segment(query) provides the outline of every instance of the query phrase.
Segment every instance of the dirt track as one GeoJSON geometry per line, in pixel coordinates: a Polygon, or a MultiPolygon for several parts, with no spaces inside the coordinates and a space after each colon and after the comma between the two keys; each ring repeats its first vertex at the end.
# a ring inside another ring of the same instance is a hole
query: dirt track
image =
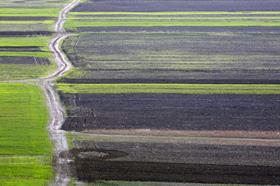
{"type": "Polygon", "coordinates": [[[50,50],[54,53],[56,63],[58,67],[55,72],[47,77],[40,80],[39,82],[45,92],[48,101],[48,105],[50,112],[50,117],[51,119],[49,125],[49,131],[50,135],[55,147],[55,166],[56,172],[55,179],[52,185],[57,185],[61,186],[68,185],[70,179],[68,175],[68,167],[66,158],[60,157],[60,153],[64,151],[68,150],[67,140],[64,132],[60,129],[63,122],[65,118],[64,115],[64,111],[60,103],[56,92],[53,86],[53,82],[60,77],[71,68],[71,64],[65,57],[63,53],[60,49],[60,44],[63,40],[69,36],[64,30],[63,25],[66,19],[67,13],[74,7],[79,4],[80,0],[74,0],[66,6],[60,11],[59,16],[55,25],[55,32],[57,33],[55,37],[51,42],[49,46],[50,50]]]}

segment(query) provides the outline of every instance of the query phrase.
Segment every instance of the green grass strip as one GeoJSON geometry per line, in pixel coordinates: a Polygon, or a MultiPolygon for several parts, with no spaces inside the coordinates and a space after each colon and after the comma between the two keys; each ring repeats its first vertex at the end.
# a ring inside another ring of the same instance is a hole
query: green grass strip
{"type": "Polygon", "coordinates": [[[50,40],[50,37],[41,36],[39,37],[0,37],[0,45],[1,47],[14,46],[33,46],[48,47],[48,44],[50,40]]]}
{"type": "Polygon", "coordinates": [[[270,84],[269,85],[265,84],[72,84],[62,83],[57,85],[58,90],[67,93],[81,93],[104,94],[112,94],[135,93],[158,93],[173,94],[171,93],[180,94],[280,94],[280,85],[270,84]]]}
{"type": "Polygon", "coordinates": [[[280,25],[280,21],[273,19],[261,19],[263,20],[255,19],[249,20],[235,19],[207,20],[196,19],[188,20],[184,19],[178,20],[175,19],[165,20],[150,19],[150,20],[147,19],[143,20],[139,18],[139,20],[129,20],[129,18],[126,20],[93,20],[95,19],[89,20],[73,20],[73,19],[66,22],[65,27],[70,29],[74,28],[83,27],[115,27],[119,26],[140,27],[147,27],[160,26],[164,27],[169,26],[209,26],[222,27],[229,26],[236,27],[234,26],[243,27],[251,26],[272,27],[279,27],[280,25]]]}
{"type": "Polygon", "coordinates": [[[50,57],[53,55],[49,52],[15,52],[17,51],[13,52],[5,52],[7,51],[3,52],[1,50],[0,55],[1,56],[15,56],[19,57],[24,56],[39,57],[50,57]]]}
{"type": "Polygon", "coordinates": [[[234,20],[257,20],[261,21],[270,20],[280,20],[280,17],[278,16],[266,16],[268,17],[262,16],[249,16],[235,17],[231,16],[225,17],[218,17],[220,16],[215,17],[211,17],[207,16],[203,17],[199,16],[193,16],[189,17],[185,16],[180,17],[178,16],[146,16],[148,17],[140,16],[126,16],[128,17],[120,16],[113,16],[115,17],[107,16],[101,16],[81,17],[73,16],[68,19],[84,20],[89,21],[101,20],[108,21],[113,20],[111,21],[119,20],[123,21],[132,20],[136,21],[139,20],[156,20],[160,21],[169,20],[178,20],[176,21],[184,20],[188,21],[197,20],[205,21],[212,20],[221,20],[219,21],[225,20],[229,21],[234,20]]]}
{"type": "Polygon", "coordinates": [[[141,27],[147,27],[160,26],[164,27],[169,26],[202,26],[227,27],[225,26],[238,27],[256,26],[265,27],[280,27],[280,16],[279,18],[280,12],[83,12],[81,13],[73,12],[68,20],[64,26],[69,29],[74,29],[80,27],[114,27],[118,26],[141,27]]]}
{"type": "Polygon", "coordinates": [[[15,25],[17,24],[24,25],[24,24],[32,26],[32,25],[37,24],[44,24],[48,25],[53,24],[56,22],[53,20],[43,20],[45,21],[39,20],[30,20],[32,21],[28,20],[24,21],[19,20],[21,21],[15,20],[7,20],[3,21],[0,21],[0,27],[2,23],[3,24],[15,25]]]}
{"type": "Polygon", "coordinates": [[[16,16],[14,17],[22,16],[20,17],[24,16],[45,17],[57,17],[59,13],[60,9],[58,8],[0,8],[0,16],[16,16]]]}
{"type": "Polygon", "coordinates": [[[52,72],[53,72],[56,67],[57,66],[53,63],[50,65],[35,65],[15,64],[0,64],[0,81],[3,80],[20,80],[31,79],[35,78],[44,77],[48,75],[52,72]]]}

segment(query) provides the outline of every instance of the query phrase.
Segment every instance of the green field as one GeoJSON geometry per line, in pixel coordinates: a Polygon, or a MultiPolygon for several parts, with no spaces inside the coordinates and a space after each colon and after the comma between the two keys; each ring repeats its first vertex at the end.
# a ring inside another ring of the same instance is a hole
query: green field
{"type": "Polygon", "coordinates": [[[175,18],[166,20],[166,19],[144,19],[139,18],[135,19],[123,19],[117,18],[113,19],[109,18],[110,19],[103,18],[105,19],[100,19],[78,20],[72,20],[67,22],[66,28],[71,29],[78,27],[101,27],[124,26],[135,26],[135,27],[139,26],[143,27],[156,26],[224,26],[275,26],[280,27],[279,18],[275,19],[270,18],[268,19],[234,19],[230,18],[228,19],[224,18],[222,19],[218,19],[215,21],[207,19],[203,19],[199,18],[195,19],[181,19],[175,18]]]}
{"type": "MultiPolygon", "coordinates": [[[[4,56],[9,57],[21,57],[25,56],[34,57],[43,57],[51,59],[52,55],[48,48],[48,44],[51,38],[47,36],[27,37],[0,37],[0,47],[37,47],[41,50],[37,51],[13,51],[11,48],[11,51],[7,50],[8,51],[0,51],[0,58],[4,56]]],[[[40,65],[18,64],[11,64],[5,63],[7,64],[0,64],[0,69],[1,73],[0,76],[0,80],[16,80],[36,78],[40,77],[45,76],[55,69],[57,67],[53,62],[49,65],[40,65]]]]}
{"type": "Polygon", "coordinates": [[[52,1],[47,0],[29,1],[24,0],[19,2],[10,0],[0,2],[0,72],[0,81],[13,80],[19,80],[43,77],[50,73],[54,70],[56,65],[52,61],[52,55],[49,49],[49,43],[53,35],[55,21],[59,14],[59,12],[70,0],[52,1]],[[31,60],[27,61],[26,58],[22,58],[22,61],[15,57],[25,57],[48,58],[51,63],[39,65],[33,64],[31,60]],[[9,56],[9,62],[4,61],[9,56]]]}
{"type": "MultiPolygon", "coordinates": [[[[25,36],[17,37],[8,37],[0,36],[0,47],[6,49],[5,51],[0,51],[0,59],[5,56],[6,57],[23,57],[30,56],[28,57],[49,58],[52,62],[52,55],[48,48],[49,43],[52,36],[33,36],[23,37],[25,36]],[[39,49],[36,51],[30,51],[28,47],[36,47],[39,49]],[[20,51],[15,50],[21,46],[24,50],[20,51]],[[27,47],[27,50],[23,48],[27,47]]],[[[16,64],[2,63],[0,66],[0,80],[18,80],[36,78],[40,77],[45,76],[53,71],[57,67],[53,62],[49,65],[44,65],[16,64]]]]}
{"type": "Polygon", "coordinates": [[[0,86],[0,161],[0,185],[44,185],[49,182],[53,175],[51,162],[52,148],[51,142],[48,139],[48,134],[46,127],[48,120],[48,113],[42,92],[37,86],[24,84],[1,83],[0,86]]]}
{"type": "MultiPolygon", "coordinates": [[[[28,8],[21,7],[17,8],[0,8],[0,18],[4,18],[0,22],[0,47],[5,50],[0,50],[0,61],[2,57],[28,57],[49,58],[52,62],[52,55],[49,50],[48,45],[52,37],[53,36],[47,35],[32,35],[32,31],[49,31],[53,30],[54,20],[58,15],[60,9],[56,7],[52,8],[34,8],[30,7],[28,8]],[[11,31],[20,31],[26,34],[18,36],[16,34],[7,36],[5,35],[1,35],[1,32],[9,32],[11,31]],[[34,17],[35,19],[38,17],[47,17],[46,20],[28,20],[28,17],[34,17]],[[39,48],[35,51],[29,50],[28,47],[36,47],[39,48]],[[18,17],[23,18],[27,18],[22,20],[17,20],[18,17]],[[21,46],[22,50],[18,52],[17,48],[20,48],[21,46]],[[10,16],[15,18],[10,20],[10,16]]],[[[52,72],[55,68],[55,64],[51,63],[50,65],[41,65],[19,64],[10,64],[2,60],[0,67],[1,74],[0,75],[0,81],[11,80],[20,80],[25,79],[38,78],[46,75],[52,72]]],[[[23,2],[22,6],[25,4],[23,2]]]]}
{"type": "MultiPolygon", "coordinates": [[[[115,94],[129,94],[128,97],[138,94],[156,94],[156,98],[163,94],[191,94],[195,95],[208,94],[233,95],[237,96],[272,95],[280,96],[280,84],[272,84],[280,78],[279,56],[280,44],[280,33],[275,31],[280,27],[280,11],[227,12],[223,11],[163,12],[97,12],[71,12],[64,26],[66,30],[78,33],[66,39],[62,47],[74,68],[56,84],[66,110],[69,121],[81,126],[94,121],[107,115],[113,118],[113,124],[117,125],[116,115],[122,117],[120,121],[129,121],[127,116],[132,116],[134,112],[149,119],[148,114],[141,114],[142,110],[148,113],[161,109],[154,107],[147,111],[133,106],[122,110],[129,110],[128,115],[117,113],[125,102],[119,104],[113,103],[116,107],[104,108],[101,113],[96,105],[77,106],[78,101],[83,102],[82,96],[93,96],[115,94]],[[222,84],[205,83],[189,84],[188,80],[201,80],[222,80],[222,84]],[[223,31],[223,27],[244,30],[248,28],[257,27],[252,31],[223,31]],[[192,32],[186,31],[188,27],[201,27],[199,31],[192,32]],[[206,27],[217,29],[218,26],[221,31],[208,32],[206,27]],[[264,27],[272,32],[261,32],[264,27]],[[122,31],[115,31],[116,27],[121,27],[122,31]],[[250,84],[241,84],[243,82],[255,82],[250,84]],[[133,27],[132,31],[125,27],[133,27]],[[267,84],[262,82],[267,79],[267,84]]],[[[71,0],[3,0],[0,5],[0,186],[12,185],[49,185],[54,177],[53,162],[53,148],[47,129],[49,116],[42,90],[34,82],[41,81],[36,78],[47,76],[56,68],[52,54],[49,49],[49,44],[54,35],[54,25],[60,9],[71,0]],[[37,63],[32,63],[32,58],[46,58],[50,63],[37,63]],[[11,80],[26,80],[30,80],[30,84],[7,83],[11,80]]],[[[165,137],[133,135],[96,135],[90,133],[90,129],[84,128],[88,133],[67,133],[70,148],[80,148],[77,144],[87,142],[161,143],[179,143],[202,144],[221,143],[222,138],[210,139],[197,137],[189,138],[171,136],[165,137]]],[[[203,184],[114,181],[101,181],[83,184],[98,186],[170,186],[209,185],[203,184]]],[[[196,110],[183,105],[178,109],[195,110],[190,115],[180,112],[188,118],[194,117],[211,120],[216,119],[207,113],[207,109],[196,110]]],[[[216,107],[213,103],[219,102],[218,98],[210,103],[211,112],[223,116],[223,112],[242,105],[231,105],[227,107],[220,105],[216,107]]],[[[278,123],[277,107],[272,107],[270,102],[258,113],[271,114],[278,123]]],[[[233,117],[241,117],[240,124],[246,126],[246,121],[256,116],[247,119],[233,113],[233,117]]],[[[175,117],[169,126],[184,123],[175,117]]],[[[134,105],[141,104],[144,98],[132,100],[134,105]]],[[[230,122],[228,116],[223,124],[216,121],[215,125],[225,125],[230,122]]],[[[211,148],[201,148],[205,153],[210,154],[211,148]]],[[[135,113],[135,124],[142,122],[135,113]]],[[[159,115],[154,115],[152,119],[163,118],[158,110],[159,115]]],[[[164,157],[171,150],[164,147],[164,157]]],[[[173,109],[168,114],[161,112],[167,116],[172,117],[173,109]]],[[[119,3],[108,3],[108,6],[115,6],[119,3]]],[[[226,153],[235,153],[235,151],[228,149],[226,153]]],[[[104,103],[112,104],[105,97],[104,103]]],[[[236,138],[234,143],[239,140],[241,144],[245,142],[236,138]]],[[[181,150],[176,146],[175,153],[181,150]]],[[[80,0],[87,3],[94,1],[80,0]]],[[[210,164],[207,157],[202,157],[210,164]]],[[[251,108],[258,107],[253,103],[251,108]]],[[[224,153],[223,157],[231,157],[224,153]]],[[[163,98],[162,103],[168,102],[163,98]]],[[[204,103],[212,100],[208,98],[204,103]]],[[[156,155],[156,151],[149,149],[156,155]]],[[[167,105],[166,110],[172,107],[167,105]]],[[[162,126],[164,122],[157,123],[162,126]]],[[[191,158],[187,155],[182,157],[191,158]]],[[[148,161],[153,162],[152,158],[148,161]]]]}
{"type": "Polygon", "coordinates": [[[153,12],[149,13],[139,12],[81,12],[83,13],[75,12],[71,13],[69,18],[65,25],[66,28],[70,30],[74,30],[81,27],[113,27],[118,26],[141,27],[149,27],[160,26],[164,27],[177,26],[198,26],[225,27],[229,26],[240,27],[256,26],[267,27],[280,27],[279,20],[279,12],[236,12],[232,13],[222,12],[153,12]]]}
{"type": "MultiPolygon", "coordinates": [[[[50,140],[47,128],[49,116],[42,90],[36,84],[4,83],[0,83],[0,186],[12,185],[31,185],[37,186],[50,184],[54,176],[52,164],[53,146],[50,140]]],[[[25,0],[21,1],[8,0],[0,2],[0,81],[21,80],[38,78],[50,74],[56,67],[48,45],[53,35],[55,21],[61,9],[70,0],[53,1],[45,0],[33,1],[25,0]],[[35,63],[31,62],[34,58],[35,63]]]]}
{"type": "MultiPolygon", "coordinates": [[[[53,26],[55,22],[55,19],[58,15],[60,9],[56,7],[57,8],[49,8],[45,7],[39,8],[34,8],[30,7],[26,8],[22,7],[14,8],[4,8],[0,3],[0,30],[1,32],[8,31],[22,32],[41,31],[49,31],[49,32],[53,31],[53,26]],[[45,19],[40,19],[43,18],[45,19]]],[[[31,33],[27,33],[28,36],[31,33]]]]}
{"type": "Polygon", "coordinates": [[[47,65],[30,65],[12,64],[0,64],[0,80],[16,80],[29,79],[47,76],[49,74],[57,67],[53,64],[49,66],[47,65]]]}
{"type": "Polygon", "coordinates": [[[51,38],[46,36],[32,37],[2,37],[4,36],[0,37],[0,45],[1,47],[8,46],[36,46],[43,47],[47,48],[48,47],[48,43],[50,39],[51,38]]]}
{"type": "Polygon", "coordinates": [[[2,8],[1,6],[0,11],[0,16],[14,16],[16,17],[20,15],[23,16],[28,17],[26,16],[31,16],[38,17],[36,16],[45,17],[57,17],[60,10],[59,8],[2,8]]]}
{"type": "Polygon", "coordinates": [[[0,36],[0,47],[38,47],[42,50],[40,51],[35,51],[37,52],[31,51],[31,52],[27,50],[28,51],[0,51],[0,56],[25,56],[44,57],[51,57],[52,55],[49,50],[48,45],[48,44],[50,41],[51,37],[47,36],[27,37],[6,37],[0,36]]]}
{"type": "Polygon", "coordinates": [[[264,84],[266,85],[258,84],[248,84],[250,85],[242,84],[58,84],[57,89],[65,93],[80,93],[103,94],[111,94],[134,93],[161,93],[174,94],[172,93],[181,94],[280,94],[280,85],[274,85],[264,84]]]}

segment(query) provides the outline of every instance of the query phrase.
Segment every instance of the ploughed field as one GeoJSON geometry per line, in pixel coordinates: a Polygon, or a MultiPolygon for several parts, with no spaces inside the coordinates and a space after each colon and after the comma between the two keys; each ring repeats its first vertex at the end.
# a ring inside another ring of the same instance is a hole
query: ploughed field
{"type": "Polygon", "coordinates": [[[280,32],[272,33],[264,33],[260,32],[256,33],[206,32],[163,32],[159,33],[155,32],[133,33],[135,32],[107,33],[99,32],[97,33],[82,33],[78,36],[74,36],[68,39],[64,44],[64,50],[67,54],[69,58],[77,68],[67,76],[63,78],[62,82],[77,83],[133,83],[137,82],[142,83],[279,83],[279,55],[280,43],[278,39],[280,32]]]}
{"type": "Polygon", "coordinates": [[[81,130],[88,129],[92,130],[105,129],[119,129],[123,130],[144,129],[167,130],[215,130],[220,132],[229,131],[279,131],[279,108],[280,99],[279,95],[193,95],[163,94],[151,94],[94,94],[64,94],[62,99],[71,109],[68,110],[69,116],[64,125],[63,129],[70,130],[81,130]]]}
{"type": "Polygon", "coordinates": [[[164,0],[146,1],[88,0],[80,4],[70,13],[65,25],[66,30],[75,34],[66,39],[61,47],[75,67],[72,71],[58,81],[57,88],[67,111],[67,118],[63,126],[64,130],[78,132],[69,134],[69,141],[72,146],[70,153],[73,158],[73,174],[79,181],[90,181],[94,184],[131,185],[143,184],[136,181],[145,181],[147,185],[168,184],[167,182],[220,183],[269,184],[279,185],[279,163],[278,159],[279,133],[279,103],[280,99],[279,74],[279,36],[280,2],[275,0],[263,1],[258,0],[228,1],[202,1],[180,0],[170,1],[164,0]],[[108,182],[101,180],[116,180],[108,182]]]}
{"type": "Polygon", "coordinates": [[[279,85],[228,85],[220,84],[216,85],[210,84],[206,85],[196,84],[60,84],[56,87],[62,92],[61,97],[63,101],[68,107],[68,112],[69,116],[64,125],[65,129],[70,130],[99,129],[152,129],[175,130],[219,130],[223,131],[227,130],[248,131],[278,131],[279,115],[279,97],[280,89],[279,85]]]}
{"type": "Polygon", "coordinates": [[[275,184],[279,183],[278,174],[279,166],[279,146],[272,147],[262,146],[251,146],[247,144],[239,145],[234,145],[228,144],[224,145],[216,144],[194,144],[175,142],[171,142],[163,143],[158,138],[156,142],[125,142],[114,140],[110,142],[98,141],[99,136],[96,136],[95,141],[87,141],[76,143],[77,150],[73,150],[73,154],[76,155],[75,166],[77,169],[76,174],[79,179],[91,181],[95,179],[114,180],[160,181],[214,183],[223,183],[226,179],[228,183],[275,184]]]}

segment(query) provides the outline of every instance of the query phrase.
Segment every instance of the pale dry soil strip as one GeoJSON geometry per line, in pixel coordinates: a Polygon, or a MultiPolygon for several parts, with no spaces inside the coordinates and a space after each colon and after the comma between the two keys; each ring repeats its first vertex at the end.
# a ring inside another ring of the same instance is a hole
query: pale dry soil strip
{"type": "Polygon", "coordinates": [[[67,186],[70,182],[70,171],[68,165],[68,161],[67,157],[60,157],[61,152],[67,151],[68,149],[67,139],[65,135],[64,131],[60,130],[65,118],[64,110],[59,100],[58,95],[53,85],[55,80],[60,77],[64,75],[72,66],[61,50],[60,45],[63,40],[69,36],[65,31],[63,27],[67,17],[67,15],[70,11],[72,9],[79,4],[80,0],[74,0],[66,6],[60,11],[59,16],[55,25],[56,36],[51,42],[49,46],[50,49],[53,53],[58,67],[55,72],[51,74],[47,77],[39,80],[39,83],[43,89],[45,93],[47,100],[48,105],[50,112],[50,116],[49,131],[50,135],[55,147],[55,167],[56,173],[54,181],[52,185],[63,186],[67,186]]]}

